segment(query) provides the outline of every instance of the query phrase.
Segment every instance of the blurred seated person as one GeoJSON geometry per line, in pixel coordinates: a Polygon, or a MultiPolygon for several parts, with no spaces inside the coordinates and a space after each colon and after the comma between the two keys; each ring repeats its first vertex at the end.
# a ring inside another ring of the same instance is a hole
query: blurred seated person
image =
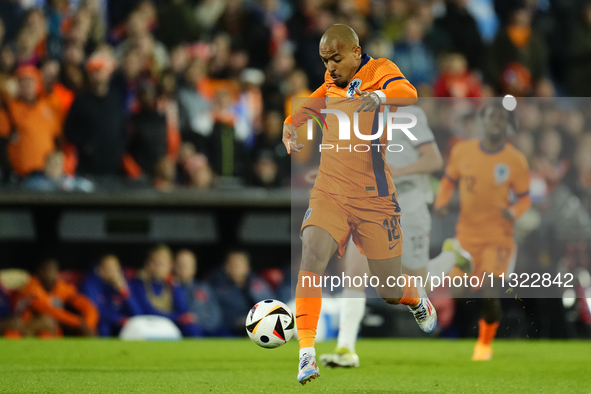
{"type": "Polygon", "coordinates": [[[195,317],[189,311],[189,305],[185,294],[172,275],[172,262],[173,258],[171,250],[165,245],[158,245],[149,251],[144,268],[137,277],[129,282],[129,287],[143,315],[156,315],[166,317],[173,321],[179,328],[184,336],[194,337],[203,335],[202,330],[195,323],[195,317]]]}
{"type": "Polygon", "coordinates": [[[62,136],[61,121],[61,115],[55,108],[50,99],[41,95],[43,88],[41,73],[34,66],[20,66],[15,73],[18,80],[18,93],[16,99],[8,101],[0,112],[0,137],[8,141],[8,156],[14,172],[20,176],[26,176],[36,171],[43,171],[47,156],[56,149],[56,140],[62,136]]]}
{"type": "Polygon", "coordinates": [[[100,313],[100,317],[98,327],[98,334],[101,336],[116,336],[129,317],[141,314],[141,311],[135,300],[131,295],[129,288],[125,279],[118,259],[115,255],[107,254],[101,259],[99,264],[80,286],[81,292],[94,302],[100,313]]]}
{"type": "Polygon", "coordinates": [[[91,192],[95,190],[94,183],[84,178],[76,176],[68,175],[64,174],[64,163],[65,157],[62,151],[55,151],[47,156],[44,172],[34,172],[25,178],[23,184],[25,188],[36,191],[76,191],[91,192]]]}
{"type": "Polygon", "coordinates": [[[41,261],[36,270],[36,274],[20,292],[19,301],[24,309],[22,318],[26,325],[37,319],[43,319],[47,322],[54,322],[52,329],[45,332],[43,336],[62,336],[62,333],[83,336],[93,336],[99,319],[98,311],[91,301],[85,296],[79,293],[74,285],[70,284],[59,278],[60,272],[58,262],[54,259],[46,259],[41,261]]]}
{"type": "Polygon", "coordinates": [[[206,334],[211,335],[219,334],[221,328],[222,316],[220,307],[213,291],[208,284],[194,279],[197,272],[197,260],[195,254],[191,251],[187,249],[182,249],[176,255],[174,269],[175,276],[180,285],[183,289],[189,301],[189,311],[195,315],[197,324],[202,327],[206,334]]]}
{"type": "Polygon", "coordinates": [[[242,250],[231,250],[226,256],[224,264],[222,269],[216,273],[212,279],[212,284],[215,290],[222,309],[223,317],[223,321],[230,326],[227,327],[233,335],[246,335],[244,324],[245,318],[249,310],[258,302],[265,299],[274,298],[274,294],[267,283],[257,275],[251,272],[250,262],[250,258],[247,252],[242,250]]]}

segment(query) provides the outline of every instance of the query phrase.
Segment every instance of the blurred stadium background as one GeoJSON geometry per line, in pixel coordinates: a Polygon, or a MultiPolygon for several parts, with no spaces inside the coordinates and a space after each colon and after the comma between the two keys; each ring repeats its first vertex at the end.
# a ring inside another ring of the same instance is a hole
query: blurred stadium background
{"type": "MultiPolygon", "coordinates": [[[[167,261],[186,248],[198,256],[197,283],[186,293],[195,300],[190,309],[218,319],[215,327],[200,328],[196,335],[244,335],[243,322],[250,305],[266,297],[289,300],[292,195],[290,161],[281,142],[282,121],[290,111],[290,98],[305,96],[322,83],[325,69],[317,54],[320,35],[333,23],[348,23],[358,32],[364,53],[393,60],[419,92],[419,96],[454,98],[503,96],[534,97],[519,113],[520,128],[511,139],[529,159],[536,204],[523,220],[517,271],[555,272],[565,267],[577,273],[577,287],[566,298],[505,300],[505,323],[514,329],[500,331],[499,336],[526,338],[590,338],[591,332],[589,257],[591,193],[591,119],[585,99],[558,106],[556,99],[591,96],[591,1],[517,0],[0,0],[0,91],[3,99],[0,114],[0,269],[17,268],[33,272],[40,262],[58,261],[64,281],[80,287],[106,255],[117,257],[129,282],[154,256],[154,244],[167,261]]],[[[476,108],[474,104],[457,125],[435,109],[429,113],[439,148],[446,157],[455,142],[476,136],[476,108]]],[[[475,337],[473,305],[464,301],[443,306],[447,314],[441,337],[475,337]]],[[[368,310],[381,319],[368,319],[361,333],[367,336],[394,336],[408,334],[383,307],[376,306],[368,310]]],[[[437,254],[443,238],[454,233],[454,216],[444,219],[433,218],[432,251],[437,254]]],[[[2,292],[5,319],[19,312],[13,301],[19,294],[6,283],[2,292]]],[[[200,324],[181,312],[182,324],[200,324]]],[[[304,154],[292,159],[306,161],[304,154]]]]}

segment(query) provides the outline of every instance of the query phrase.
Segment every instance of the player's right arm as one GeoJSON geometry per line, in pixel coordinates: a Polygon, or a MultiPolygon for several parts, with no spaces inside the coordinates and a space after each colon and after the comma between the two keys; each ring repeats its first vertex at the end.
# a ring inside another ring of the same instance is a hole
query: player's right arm
{"type": "Polygon", "coordinates": [[[311,117],[305,114],[307,108],[311,109],[319,113],[322,108],[325,108],[325,101],[320,99],[321,98],[326,96],[327,89],[326,82],[313,92],[300,108],[292,111],[294,116],[290,115],[285,119],[283,127],[283,141],[289,155],[293,149],[294,152],[298,152],[305,145],[296,143],[297,136],[295,134],[295,130],[306,122],[311,117]]]}
{"type": "Polygon", "coordinates": [[[455,145],[451,152],[449,161],[446,167],[444,176],[442,177],[435,200],[434,207],[434,213],[438,216],[444,216],[449,212],[447,207],[452,196],[458,184],[460,177],[459,166],[459,162],[461,143],[455,145]]]}

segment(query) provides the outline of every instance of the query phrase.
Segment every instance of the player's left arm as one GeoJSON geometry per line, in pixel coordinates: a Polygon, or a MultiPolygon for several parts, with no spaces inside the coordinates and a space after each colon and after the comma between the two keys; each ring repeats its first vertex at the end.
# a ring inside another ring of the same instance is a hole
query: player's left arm
{"type": "Polygon", "coordinates": [[[92,330],[96,329],[97,324],[99,319],[99,314],[96,307],[92,301],[84,295],[80,293],[72,286],[67,292],[69,293],[66,299],[66,303],[67,303],[80,312],[83,317],[84,322],[88,328],[92,330]]]}
{"type": "Polygon", "coordinates": [[[512,183],[512,188],[517,200],[513,205],[503,211],[503,216],[508,220],[513,221],[517,219],[531,207],[531,199],[529,193],[530,176],[527,161],[524,156],[520,156],[514,168],[514,177],[512,183]]]}
{"type": "Polygon", "coordinates": [[[361,91],[356,88],[356,93],[360,96],[359,98],[362,102],[356,112],[368,112],[375,111],[381,105],[389,105],[399,107],[409,106],[415,104],[418,98],[416,88],[402,75],[397,66],[391,63],[391,66],[383,65],[386,70],[379,80],[377,85],[379,88],[373,91],[361,91]]]}

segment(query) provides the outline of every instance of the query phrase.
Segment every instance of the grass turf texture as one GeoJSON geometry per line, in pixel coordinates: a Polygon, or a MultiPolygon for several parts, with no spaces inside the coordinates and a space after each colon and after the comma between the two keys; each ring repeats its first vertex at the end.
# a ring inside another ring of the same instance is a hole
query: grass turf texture
{"type": "MultiPolygon", "coordinates": [[[[295,340],[280,348],[272,350],[259,348],[248,340],[188,340],[180,342],[121,342],[117,340],[99,340],[72,339],[48,341],[30,339],[17,341],[0,340],[0,393],[257,393],[335,393],[350,394],[373,393],[591,393],[591,378],[589,374],[591,362],[591,341],[496,341],[494,345],[495,354],[492,361],[475,363],[470,360],[474,341],[414,340],[360,340],[357,349],[362,367],[352,370],[321,369],[321,377],[302,387],[296,381],[298,348],[295,340]]],[[[332,351],[335,342],[317,344],[318,353],[332,351]]]]}

